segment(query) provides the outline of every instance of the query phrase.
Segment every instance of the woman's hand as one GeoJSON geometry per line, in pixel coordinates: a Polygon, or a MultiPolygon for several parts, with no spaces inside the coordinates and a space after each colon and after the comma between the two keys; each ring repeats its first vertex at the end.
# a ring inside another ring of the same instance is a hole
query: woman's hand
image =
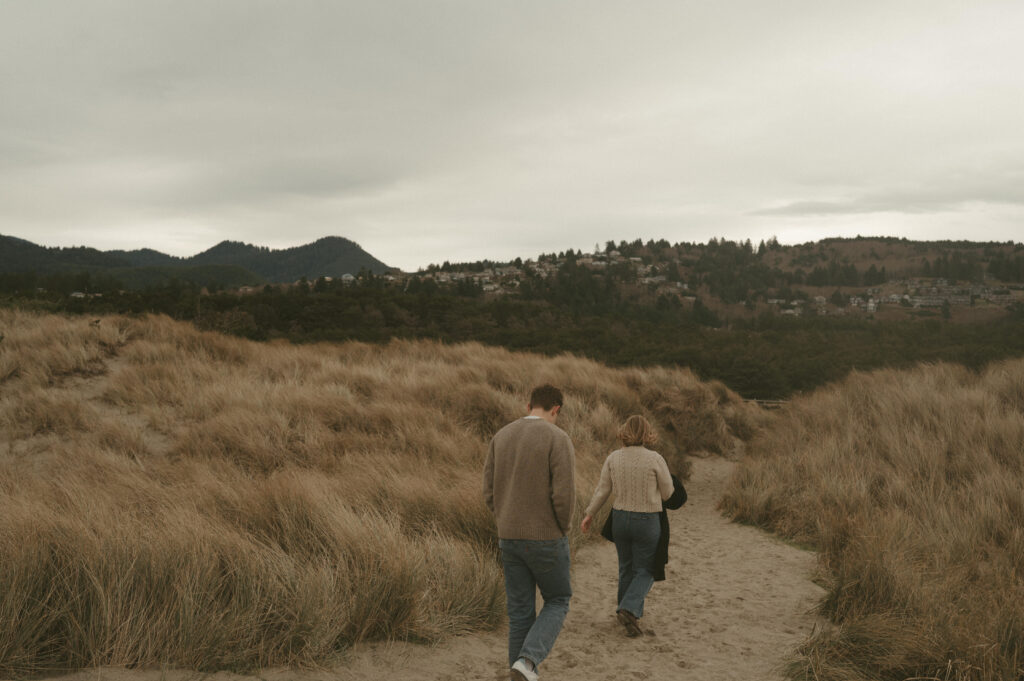
{"type": "Polygon", "coordinates": [[[594,518],[590,515],[586,515],[583,519],[581,523],[580,528],[583,533],[588,533],[594,518]]]}

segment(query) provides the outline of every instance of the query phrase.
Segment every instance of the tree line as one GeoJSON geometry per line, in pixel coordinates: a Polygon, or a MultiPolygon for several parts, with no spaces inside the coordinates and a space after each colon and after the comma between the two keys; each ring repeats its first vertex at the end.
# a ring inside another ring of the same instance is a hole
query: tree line
{"type": "Polygon", "coordinates": [[[748,398],[782,398],[840,378],[852,369],[907,366],[922,361],[954,361],[977,369],[992,360],[1024,354],[1024,308],[1018,306],[1007,319],[982,325],[952,324],[939,318],[902,322],[825,318],[792,319],[766,315],[750,320],[725,322],[699,300],[688,306],[675,296],[641,297],[626,295],[608,272],[596,277],[579,263],[567,261],[553,278],[526,277],[519,296],[487,296],[470,279],[452,287],[440,287],[433,279],[413,277],[405,287],[386,286],[384,279],[364,271],[352,285],[323,279],[286,288],[267,285],[248,296],[226,291],[204,292],[194,283],[178,281],[137,291],[110,291],[99,297],[72,298],[55,293],[56,289],[100,288],[111,283],[103,279],[46,280],[53,290],[5,297],[6,303],[57,312],[84,314],[120,313],[125,314],[162,313],[211,329],[260,341],[281,338],[296,342],[341,341],[387,342],[390,338],[427,338],[450,342],[472,341],[552,355],[566,351],[617,366],[662,364],[688,366],[704,379],[719,379],[748,398]]]}

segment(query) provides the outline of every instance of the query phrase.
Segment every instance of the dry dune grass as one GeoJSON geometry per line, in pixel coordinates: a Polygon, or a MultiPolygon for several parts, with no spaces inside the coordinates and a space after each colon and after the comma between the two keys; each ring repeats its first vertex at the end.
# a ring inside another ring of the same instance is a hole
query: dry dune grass
{"type": "Polygon", "coordinates": [[[791,670],[793,678],[845,681],[867,679],[943,679],[1019,681],[1024,678],[1024,359],[994,365],[980,375],[949,365],[924,366],[912,371],[859,374],[791,404],[788,413],[752,443],[751,454],[736,474],[722,504],[735,518],[765,526],[797,540],[817,544],[831,585],[821,610],[837,625],[807,642],[791,670]]]}
{"type": "Polygon", "coordinates": [[[169,664],[203,670],[327,662],[355,641],[368,638],[427,640],[495,625],[504,610],[493,523],[481,500],[480,470],[490,434],[521,413],[530,387],[546,380],[561,386],[568,397],[561,423],[576,442],[579,504],[585,504],[619,423],[631,412],[648,413],[667,436],[661,448],[673,466],[683,472],[691,449],[734,452],[765,417],[720,386],[701,384],[687,370],[614,370],[570,356],[548,359],[475,345],[449,346],[426,342],[305,346],[254,343],[200,331],[163,317],[86,320],[1,311],[0,327],[0,556],[0,677],[91,666],[169,664]]]}

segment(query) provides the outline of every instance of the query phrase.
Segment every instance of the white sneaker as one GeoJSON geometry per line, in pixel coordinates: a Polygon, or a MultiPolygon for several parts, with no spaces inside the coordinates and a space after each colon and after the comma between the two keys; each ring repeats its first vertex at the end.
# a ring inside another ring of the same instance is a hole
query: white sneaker
{"type": "Polygon", "coordinates": [[[519,658],[512,666],[510,674],[511,681],[537,681],[539,677],[537,671],[531,670],[529,665],[524,658],[519,658]]]}

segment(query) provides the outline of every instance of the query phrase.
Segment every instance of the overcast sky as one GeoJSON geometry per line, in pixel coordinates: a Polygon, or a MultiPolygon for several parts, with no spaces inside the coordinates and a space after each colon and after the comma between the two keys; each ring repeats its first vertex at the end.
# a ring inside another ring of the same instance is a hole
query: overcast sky
{"type": "Polygon", "coordinates": [[[704,241],[713,236],[795,243],[831,236],[889,235],[920,239],[1022,240],[1024,236],[1024,3],[928,0],[731,2],[560,0],[352,2],[0,0],[0,232],[47,245],[154,249],[189,256],[228,238],[277,248],[304,244],[326,235],[348,236],[388,264],[411,270],[444,260],[509,259],[624,239],[704,241]]]}

